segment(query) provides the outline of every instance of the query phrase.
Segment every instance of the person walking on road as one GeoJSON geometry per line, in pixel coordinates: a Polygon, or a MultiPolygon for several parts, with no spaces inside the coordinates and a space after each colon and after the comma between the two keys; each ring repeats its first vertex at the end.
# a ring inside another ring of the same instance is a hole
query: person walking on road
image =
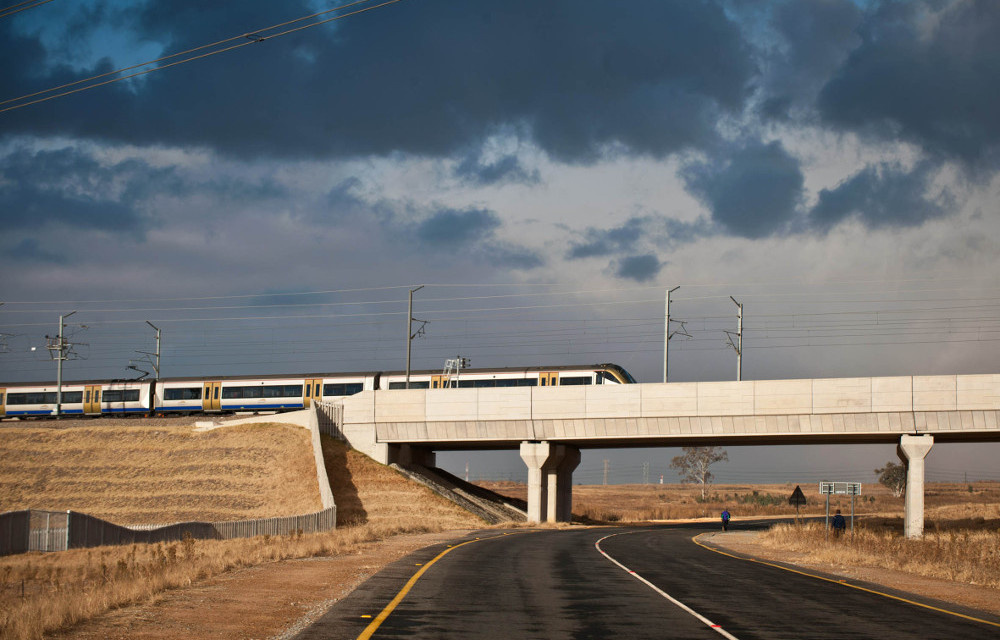
{"type": "Polygon", "coordinates": [[[723,531],[727,531],[731,517],[731,516],[727,509],[724,509],[721,514],[722,526],[723,531]]]}
{"type": "Polygon", "coordinates": [[[838,537],[846,531],[846,522],[844,517],[841,513],[840,509],[837,509],[834,517],[832,521],[832,527],[834,531],[835,536],[838,537]]]}

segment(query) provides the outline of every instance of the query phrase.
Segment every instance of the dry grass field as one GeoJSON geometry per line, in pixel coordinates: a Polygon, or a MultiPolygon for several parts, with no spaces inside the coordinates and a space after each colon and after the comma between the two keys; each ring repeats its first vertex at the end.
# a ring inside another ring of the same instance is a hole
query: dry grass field
{"type": "MultiPolygon", "coordinates": [[[[706,500],[702,501],[699,486],[689,484],[609,485],[578,485],[573,487],[573,514],[583,522],[610,523],[717,517],[723,509],[728,509],[736,519],[760,516],[795,515],[796,509],[787,502],[796,485],[792,483],[780,484],[738,484],[712,485],[706,500]]],[[[976,482],[971,484],[955,483],[927,483],[925,490],[925,515],[930,522],[971,521],[1000,517],[1000,482],[976,482]]],[[[903,497],[895,498],[890,491],[880,484],[863,485],[863,494],[855,499],[856,516],[903,516],[903,497]]],[[[799,509],[802,516],[819,516],[825,513],[825,497],[819,494],[817,484],[800,485],[809,503],[799,509]]],[[[510,482],[484,482],[480,485],[502,494],[522,499],[526,498],[526,485],[510,482]]],[[[850,514],[850,499],[846,496],[830,496],[831,515],[838,507],[846,514],[850,514]]]]}
{"type": "Polygon", "coordinates": [[[98,426],[64,429],[29,427],[5,427],[0,430],[0,512],[23,509],[72,510],[86,513],[120,524],[150,524],[194,520],[232,520],[310,513],[321,509],[310,439],[306,430],[285,425],[265,424],[238,426],[197,433],[189,426],[98,426]]]}
{"type": "MultiPolygon", "coordinates": [[[[119,522],[164,521],[192,519],[226,519],[302,513],[319,509],[314,462],[305,430],[277,425],[252,425],[192,434],[190,427],[109,427],[53,430],[12,428],[0,430],[2,509],[32,507],[77,509],[119,522]],[[72,472],[53,471],[49,466],[72,468],[72,472]]],[[[47,554],[32,553],[0,558],[0,639],[36,638],[120,607],[150,601],[167,590],[184,587],[221,573],[280,560],[352,553],[361,545],[399,534],[483,526],[481,521],[392,470],[324,436],[323,447],[339,514],[347,525],[327,533],[231,540],[186,540],[178,543],[94,548],[47,554]]]]}
{"type": "Polygon", "coordinates": [[[823,523],[778,524],[759,536],[759,542],[766,548],[795,553],[809,562],[840,566],[871,567],[895,570],[926,577],[943,579],[1000,589],[1000,519],[965,521],[931,521],[922,539],[907,539],[898,533],[898,523],[874,518],[858,522],[853,533],[849,532],[839,537],[829,535],[823,523]]]}

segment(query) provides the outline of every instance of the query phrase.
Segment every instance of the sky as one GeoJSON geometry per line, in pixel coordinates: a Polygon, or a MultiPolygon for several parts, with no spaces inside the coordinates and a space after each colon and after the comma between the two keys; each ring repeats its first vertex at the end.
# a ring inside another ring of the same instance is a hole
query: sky
{"type": "MultiPolygon", "coordinates": [[[[441,369],[446,358],[463,355],[476,367],[616,362],[644,382],[663,381],[664,294],[671,288],[669,375],[673,381],[734,379],[737,302],[744,304],[742,379],[995,373],[1000,347],[997,239],[1000,228],[1000,4],[990,0],[752,2],[635,0],[624,6],[604,0],[472,2],[413,0],[379,3],[54,0],[0,16],[0,379],[10,382],[54,379],[46,345],[65,313],[75,359],[66,363],[65,379],[128,378],[150,370],[155,325],[163,330],[162,376],[398,370],[404,368],[408,293],[414,291],[413,368],[441,369]]],[[[861,475],[895,457],[892,448],[800,449],[801,470],[861,475]]],[[[928,461],[928,473],[953,478],[968,472],[997,479],[997,444],[937,446],[928,461]]],[[[762,467],[781,480],[790,449],[746,447],[730,452],[730,477],[754,477],[762,467]]],[[[595,474],[606,456],[621,470],[666,463],[675,450],[585,452],[579,475],[595,474]]],[[[517,459],[476,455],[483,473],[519,472],[517,459]]],[[[441,460],[464,473],[465,455],[448,453],[441,460]]]]}

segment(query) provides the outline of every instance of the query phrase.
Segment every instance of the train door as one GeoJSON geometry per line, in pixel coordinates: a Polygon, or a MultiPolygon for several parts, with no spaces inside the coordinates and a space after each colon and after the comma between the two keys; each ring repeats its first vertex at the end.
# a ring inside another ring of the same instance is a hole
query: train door
{"type": "Polygon", "coordinates": [[[0,388],[0,417],[5,416],[5,403],[6,391],[4,388],[0,388]]]}
{"type": "Polygon", "coordinates": [[[83,413],[89,415],[97,415],[101,414],[101,386],[97,385],[86,385],[84,391],[83,413]]]}
{"type": "Polygon", "coordinates": [[[558,372],[539,372],[539,386],[557,386],[558,384],[559,376],[558,372]]]}
{"type": "Polygon", "coordinates": [[[205,382],[203,392],[203,411],[221,411],[221,382],[205,382]]]}
{"type": "Polygon", "coordinates": [[[446,377],[442,375],[431,375],[431,388],[435,389],[440,388],[445,388],[446,384],[446,377]]]}
{"type": "Polygon", "coordinates": [[[303,408],[310,408],[312,401],[317,401],[321,400],[323,379],[306,379],[303,390],[303,408]]]}

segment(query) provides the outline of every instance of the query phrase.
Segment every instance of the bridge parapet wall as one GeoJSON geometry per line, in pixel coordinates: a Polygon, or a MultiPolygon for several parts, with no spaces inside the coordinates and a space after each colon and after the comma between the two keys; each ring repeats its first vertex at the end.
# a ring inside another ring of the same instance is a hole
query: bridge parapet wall
{"type": "Polygon", "coordinates": [[[716,436],[842,436],[849,433],[860,437],[919,432],[1000,432],[997,422],[1000,409],[1000,374],[971,375],[746,381],[619,385],[405,390],[364,392],[344,400],[345,433],[368,434],[363,451],[375,443],[465,441],[470,442],[620,438],[636,439],[716,436]]]}

